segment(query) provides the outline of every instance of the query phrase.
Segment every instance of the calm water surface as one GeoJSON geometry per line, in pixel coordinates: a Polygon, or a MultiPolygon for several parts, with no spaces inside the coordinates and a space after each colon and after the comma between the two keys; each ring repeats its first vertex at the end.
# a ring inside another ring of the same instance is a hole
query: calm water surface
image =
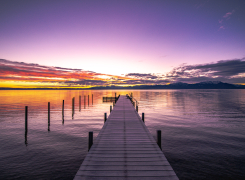
{"type": "Polygon", "coordinates": [[[63,90],[14,90],[8,91],[2,90],[0,93],[0,179],[73,179],[87,153],[88,144],[87,140],[88,132],[93,131],[96,137],[103,125],[103,116],[106,111],[109,115],[109,107],[112,103],[102,103],[102,96],[114,96],[115,92],[122,95],[132,92],[134,96],[139,102],[139,114],[145,112],[145,124],[155,138],[156,130],[162,130],[162,150],[180,179],[245,179],[245,90],[151,90],[117,91],[111,90],[105,91],[73,90],[69,91],[63,90]],[[29,115],[28,134],[25,139],[24,120],[24,107],[28,105],[29,115]],[[47,112],[48,102],[51,102],[51,116],[50,131],[48,131],[48,116],[47,112]],[[72,98],[75,97],[75,114],[72,120],[72,98]],[[63,99],[65,102],[65,113],[63,122],[61,109],[63,99]],[[79,96],[81,96],[81,111],[79,108],[79,96]],[[84,95],[86,99],[84,106],[84,95]]]}

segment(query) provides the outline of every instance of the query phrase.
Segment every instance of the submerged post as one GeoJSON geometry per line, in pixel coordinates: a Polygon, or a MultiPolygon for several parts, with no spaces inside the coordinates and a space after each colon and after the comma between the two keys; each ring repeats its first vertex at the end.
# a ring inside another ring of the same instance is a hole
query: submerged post
{"type": "Polygon", "coordinates": [[[86,102],[86,96],[84,96],[84,110],[85,108],[86,104],[85,106],[86,102]]]}
{"type": "Polygon", "coordinates": [[[28,106],[25,106],[25,134],[27,134],[28,130],[28,106]]]}
{"type": "Polygon", "coordinates": [[[64,125],[64,101],[63,99],[62,108],[62,122],[64,125]]]}
{"type": "Polygon", "coordinates": [[[138,105],[136,105],[136,110],[138,113],[138,105]]]}
{"type": "Polygon", "coordinates": [[[48,125],[50,125],[50,102],[48,102],[48,125]]]}
{"type": "Polygon", "coordinates": [[[115,102],[113,102],[113,108],[115,106],[115,102]]]}
{"type": "Polygon", "coordinates": [[[91,130],[89,133],[89,139],[88,150],[88,152],[93,144],[93,132],[91,130]]]}
{"type": "Polygon", "coordinates": [[[161,143],[161,130],[157,130],[157,143],[161,150],[162,150],[161,143]]]}
{"type": "Polygon", "coordinates": [[[75,97],[73,97],[72,100],[72,119],[74,116],[74,109],[75,97]]]}
{"type": "Polygon", "coordinates": [[[112,110],[112,105],[110,105],[110,114],[112,110]]]}
{"type": "Polygon", "coordinates": [[[50,131],[50,102],[48,102],[48,131],[50,131]]]}
{"type": "Polygon", "coordinates": [[[81,96],[79,96],[79,111],[81,111],[81,96]]]}
{"type": "Polygon", "coordinates": [[[104,124],[106,122],[107,118],[107,113],[104,113],[104,124]]]}
{"type": "Polygon", "coordinates": [[[144,117],[144,113],[142,113],[142,119],[143,123],[145,118],[144,117]]]}

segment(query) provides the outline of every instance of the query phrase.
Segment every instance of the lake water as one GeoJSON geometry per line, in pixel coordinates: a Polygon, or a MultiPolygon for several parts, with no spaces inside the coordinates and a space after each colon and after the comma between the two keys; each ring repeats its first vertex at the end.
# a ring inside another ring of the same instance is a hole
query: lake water
{"type": "Polygon", "coordinates": [[[245,90],[116,90],[99,90],[93,91],[85,90],[0,90],[0,179],[73,179],[88,151],[88,132],[93,130],[95,139],[104,123],[104,113],[109,113],[111,103],[102,103],[102,96],[114,96],[115,92],[122,95],[132,93],[139,103],[139,114],[145,112],[145,123],[155,139],[156,130],[162,130],[162,150],[180,179],[245,179],[245,90]],[[28,106],[28,134],[25,138],[25,106],[28,106]],[[48,132],[48,101],[51,105],[51,116],[50,127],[48,132]],[[72,100],[75,96],[75,114],[72,120],[72,100]],[[62,103],[64,99],[65,105],[64,122],[62,118],[62,103]],[[79,95],[81,99],[81,110],[79,110],[79,95]],[[84,96],[87,98],[84,106],[84,96]],[[91,98],[93,93],[93,103],[91,98]]]}

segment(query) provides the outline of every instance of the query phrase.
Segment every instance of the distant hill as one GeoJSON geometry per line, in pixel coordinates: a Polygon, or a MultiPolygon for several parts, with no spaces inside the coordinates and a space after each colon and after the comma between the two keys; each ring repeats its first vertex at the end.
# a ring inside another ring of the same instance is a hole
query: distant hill
{"type": "MultiPolygon", "coordinates": [[[[245,89],[245,85],[237,85],[226,83],[225,83],[218,81],[205,81],[207,82],[202,82],[193,84],[189,84],[180,82],[174,83],[167,85],[151,85],[131,86],[126,87],[116,86],[104,86],[88,88],[87,89],[99,90],[114,89],[158,89],[245,89]]],[[[18,88],[20,89],[4,88],[0,88],[0,90],[53,90],[72,90],[69,88],[40,88],[24,89],[18,88]]],[[[87,90],[84,88],[78,88],[76,89],[87,90]]],[[[71,89],[75,89],[77,88],[73,88],[71,89]]]]}

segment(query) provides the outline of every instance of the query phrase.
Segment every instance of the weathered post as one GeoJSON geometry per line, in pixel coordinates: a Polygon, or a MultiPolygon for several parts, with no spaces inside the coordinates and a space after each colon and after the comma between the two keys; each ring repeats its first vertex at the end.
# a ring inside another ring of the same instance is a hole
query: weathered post
{"type": "Polygon", "coordinates": [[[86,96],[84,96],[84,108],[85,110],[86,102],[86,96]]]}
{"type": "Polygon", "coordinates": [[[28,106],[25,106],[25,134],[27,134],[28,130],[28,106]]]}
{"type": "Polygon", "coordinates": [[[113,108],[115,106],[115,102],[113,102],[113,108]]]}
{"type": "Polygon", "coordinates": [[[93,93],[92,95],[92,106],[93,104],[93,93]]]}
{"type": "Polygon", "coordinates": [[[75,97],[73,97],[72,100],[72,119],[74,116],[74,111],[75,101],[75,97]]]}
{"type": "Polygon", "coordinates": [[[89,94],[88,96],[88,107],[89,105],[89,94]]]}
{"type": "Polygon", "coordinates": [[[144,113],[142,113],[142,119],[143,123],[145,118],[144,117],[144,113]]]}
{"type": "Polygon", "coordinates": [[[110,105],[110,114],[112,110],[112,105],[110,105]]]}
{"type": "Polygon", "coordinates": [[[104,124],[106,122],[107,118],[107,113],[104,113],[104,124]]]}
{"type": "Polygon", "coordinates": [[[50,131],[50,102],[48,102],[48,131],[50,131]]]}
{"type": "Polygon", "coordinates": [[[91,130],[89,133],[89,139],[88,150],[88,152],[93,144],[93,132],[91,130]]]}
{"type": "Polygon", "coordinates": [[[50,102],[48,102],[48,125],[50,125],[50,102]]]}
{"type": "Polygon", "coordinates": [[[81,96],[79,96],[79,111],[81,111],[81,96]]]}
{"type": "Polygon", "coordinates": [[[162,150],[161,143],[161,130],[157,130],[157,143],[161,150],[162,150]]]}
{"type": "Polygon", "coordinates": [[[62,108],[62,124],[64,124],[64,101],[63,99],[62,108]]]}
{"type": "Polygon", "coordinates": [[[138,105],[136,105],[136,110],[138,113],[138,105]]]}

